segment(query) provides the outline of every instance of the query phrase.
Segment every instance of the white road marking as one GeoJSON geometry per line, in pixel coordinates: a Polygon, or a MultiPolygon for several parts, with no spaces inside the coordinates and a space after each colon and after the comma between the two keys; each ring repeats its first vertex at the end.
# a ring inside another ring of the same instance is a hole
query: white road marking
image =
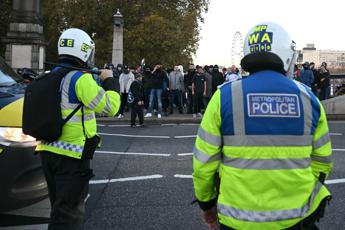
{"type": "Polygon", "coordinates": [[[191,175],[185,175],[179,174],[175,174],[174,177],[177,178],[188,178],[189,179],[194,177],[191,175]]]}
{"type": "Polygon", "coordinates": [[[161,124],[161,126],[176,126],[178,124],[161,124]]]}
{"type": "Polygon", "coordinates": [[[188,138],[194,138],[197,136],[195,135],[188,135],[184,136],[175,136],[173,137],[177,139],[188,138]]]}
{"type": "Polygon", "coordinates": [[[340,152],[345,152],[345,149],[332,149],[333,151],[340,152]]]}
{"type": "Polygon", "coordinates": [[[155,153],[143,153],[127,152],[122,152],[106,151],[95,151],[95,153],[114,154],[112,155],[131,155],[148,156],[160,156],[167,157],[171,156],[171,154],[155,153]]]}
{"type": "Polygon", "coordinates": [[[190,156],[194,154],[192,153],[180,153],[176,155],[180,156],[190,156]]]}
{"type": "Polygon", "coordinates": [[[101,124],[97,124],[98,127],[105,127],[107,125],[101,124]]]}
{"type": "Polygon", "coordinates": [[[342,136],[344,134],[340,133],[329,133],[329,135],[334,136],[342,136]]]}
{"type": "Polygon", "coordinates": [[[130,127],[130,125],[108,125],[108,127],[130,127]]]}
{"type": "Polygon", "coordinates": [[[24,230],[22,229],[27,230],[47,230],[48,228],[48,224],[39,224],[35,225],[28,225],[12,226],[0,227],[0,229],[9,230],[24,230]]]}
{"type": "Polygon", "coordinates": [[[145,180],[154,179],[158,179],[163,178],[163,175],[157,174],[156,175],[142,176],[134,177],[120,178],[114,179],[96,180],[92,180],[88,183],[91,184],[101,184],[112,183],[119,182],[134,181],[145,180]]]}
{"type": "Polygon", "coordinates": [[[138,135],[134,135],[124,134],[108,133],[98,133],[99,135],[110,136],[114,136],[127,137],[142,138],[151,138],[168,139],[171,137],[169,136],[154,136],[138,135]]]}
{"type": "Polygon", "coordinates": [[[179,125],[192,126],[198,126],[201,124],[189,123],[182,123],[179,125]]]}
{"type": "Polygon", "coordinates": [[[343,179],[339,179],[327,180],[326,179],[325,184],[334,184],[345,183],[345,178],[341,178],[343,179]]]}

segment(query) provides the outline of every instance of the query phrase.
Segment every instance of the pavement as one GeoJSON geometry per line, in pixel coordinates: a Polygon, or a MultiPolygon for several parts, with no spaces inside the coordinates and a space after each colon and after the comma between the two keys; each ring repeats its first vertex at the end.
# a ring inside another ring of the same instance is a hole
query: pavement
{"type": "MultiPolygon", "coordinates": [[[[177,112],[173,112],[175,113],[167,115],[162,115],[162,117],[158,119],[157,115],[154,115],[150,118],[145,118],[144,116],[144,124],[148,124],[153,125],[158,124],[176,124],[191,123],[198,124],[200,123],[202,118],[198,117],[194,118],[192,114],[180,114],[177,112]]],[[[100,122],[107,124],[111,123],[118,124],[130,124],[130,119],[131,115],[130,112],[125,112],[123,118],[117,118],[117,116],[113,117],[97,117],[97,121],[100,122]]],[[[138,125],[138,117],[136,121],[138,125]]],[[[145,117],[145,112],[144,115],[145,117]]]]}

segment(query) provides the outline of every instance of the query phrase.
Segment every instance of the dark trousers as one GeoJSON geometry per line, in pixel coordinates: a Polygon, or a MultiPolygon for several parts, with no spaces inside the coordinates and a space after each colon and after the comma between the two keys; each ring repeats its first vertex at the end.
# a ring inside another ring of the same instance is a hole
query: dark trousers
{"type": "Polygon", "coordinates": [[[170,113],[173,113],[173,105],[176,101],[176,104],[178,108],[180,113],[182,113],[183,112],[181,100],[181,91],[179,90],[170,90],[169,99],[170,113]]]}
{"type": "Polygon", "coordinates": [[[74,230],[81,226],[85,210],[84,200],[87,195],[89,181],[93,175],[92,171],[90,168],[90,160],[81,160],[45,151],[41,151],[40,153],[44,174],[47,182],[50,201],[51,205],[50,222],[48,228],[50,230],[74,230]]]}
{"type": "Polygon", "coordinates": [[[144,105],[145,109],[148,109],[149,108],[150,96],[151,89],[144,89],[144,105]]]}
{"type": "Polygon", "coordinates": [[[203,106],[203,95],[204,94],[200,93],[195,92],[193,97],[194,101],[193,99],[194,108],[193,112],[196,113],[201,113],[201,110],[203,106]]]}
{"type": "Polygon", "coordinates": [[[128,108],[127,100],[128,94],[129,93],[121,93],[121,105],[120,107],[119,114],[123,115],[124,113],[125,107],[128,108]]]}
{"type": "Polygon", "coordinates": [[[138,115],[139,120],[139,124],[142,125],[143,123],[143,110],[142,106],[138,105],[137,102],[135,102],[131,104],[131,125],[135,125],[135,123],[137,115],[138,115]]]}
{"type": "Polygon", "coordinates": [[[193,112],[193,98],[191,86],[189,88],[188,86],[187,93],[187,113],[192,114],[193,112]]]}
{"type": "Polygon", "coordinates": [[[330,98],[330,87],[328,86],[329,87],[322,88],[320,89],[319,98],[321,100],[325,100],[330,98]]]}

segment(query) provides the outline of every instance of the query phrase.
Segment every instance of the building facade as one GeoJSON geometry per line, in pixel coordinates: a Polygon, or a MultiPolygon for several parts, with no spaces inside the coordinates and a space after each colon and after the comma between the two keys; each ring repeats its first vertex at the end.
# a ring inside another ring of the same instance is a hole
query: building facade
{"type": "Polygon", "coordinates": [[[327,63],[329,68],[345,68],[345,50],[341,51],[342,50],[317,50],[314,45],[315,44],[307,44],[307,47],[303,48],[303,49],[298,51],[298,54],[297,63],[301,64],[305,62],[313,62],[317,65],[315,66],[320,66],[322,62],[326,62],[327,63]]]}

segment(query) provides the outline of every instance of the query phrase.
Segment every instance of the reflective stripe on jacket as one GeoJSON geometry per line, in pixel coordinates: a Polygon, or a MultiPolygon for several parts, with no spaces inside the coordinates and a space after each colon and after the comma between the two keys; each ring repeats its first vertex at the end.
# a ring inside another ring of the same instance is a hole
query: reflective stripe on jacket
{"type": "Polygon", "coordinates": [[[329,195],[328,189],[317,181],[321,171],[328,175],[332,167],[331,158],[331,146],[325,112],[321,104],[308,88],[301,84],[291,80],[279,73],[272,71],[263,71],[254,74],[244,80],[225,84],[214,94],[208,106],[199,129],[195,145],[193,162],[194,166],[193,180],[196,197],[200,202],[208,202],[218,197],[215,182],[215,173],[219,170],[221,180],[218,201],[218,213],[221,224],[237,229],[283,229],[292,226],[312,213],[318,206],[323,198],[329,195]]]}
{"type": "MultiPolygon", "coordinates": [[[[120,97],[118,93],[114,91],[106,91],[96,83],[91,74],[85,73],[78,71],[71,71],[63,78],[61,86],[61,105],[62,117],[65,118],[78,106],[80,102],[83,104],[85,133],[88,138],[95,136],[97,131],[95,112],[104,114],[110,116],[114,116],[118,110],[120,105],[120,97]]],[[[85,141],[85,138],[82,125],[82,112],[80,108],[63,127],[62,134],[57,141],[49,143],[46,142],[38,145],[35,151],[42,151],[44,150],[79,159],[81,158],[85,141]]]]}

